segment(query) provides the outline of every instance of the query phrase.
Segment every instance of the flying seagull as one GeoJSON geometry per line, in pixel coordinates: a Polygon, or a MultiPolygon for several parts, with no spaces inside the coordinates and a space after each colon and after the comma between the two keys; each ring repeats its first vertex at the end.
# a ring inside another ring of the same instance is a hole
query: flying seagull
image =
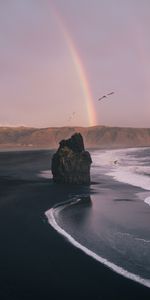
{"type": "Polygon", "coordinates": [[[114,92],[111,92],[106,95],[108,96],[114,94],[114,92]]]}
{"type": "Polygon", "coordinates": [[[102,101],[101,100],[108,97],[109,96],[114,94],[114,92],[111,92],[109,93],[105,95],[104,95],[98,99],[98,101],[102,101]]]}

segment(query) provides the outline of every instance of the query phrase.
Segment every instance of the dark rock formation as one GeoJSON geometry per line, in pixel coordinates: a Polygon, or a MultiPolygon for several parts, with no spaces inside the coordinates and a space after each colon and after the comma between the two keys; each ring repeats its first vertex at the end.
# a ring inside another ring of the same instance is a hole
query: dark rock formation
{"type": "Polygon", "coordinates": [[[82,135],[79,133],[75,133],[75,134],[71,136],[72,137],[66,140],[62,140],[59,147],[57,151],[53,156],[52,161],[52,170],[53,178],[54,182],[61,183],[85,184],[90,184],[90,169],[91,161],[92,163],[91,157],[88,151],[85,151],[84,146],[82,135]]]}

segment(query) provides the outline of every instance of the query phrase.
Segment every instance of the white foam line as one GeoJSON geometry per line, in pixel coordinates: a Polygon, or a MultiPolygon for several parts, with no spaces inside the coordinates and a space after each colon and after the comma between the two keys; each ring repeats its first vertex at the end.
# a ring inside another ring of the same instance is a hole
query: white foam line
{"type": "Polygon", "coordinates": [[[76,247],[83,251],[85,253],[101,263],[105,265],[114,271],[122,275],[127,278],[139,283],[145,286],[150,288],[150,280],[141,278],[140,276],[133,273],[129,272],[121,267],[118,266],[104,258],[103,258],[95,253],[84,246],[82,245],[69,234],[63,229],[60,227],[56,221],[54,214],[54,212],[57,210],[52,208],[51,209],[45,212],[45,214],[48,219],[49,224],[59,233],[62,235],[71,243],[76,247]]]}
{"type": "Polygon", "coordinates": [[[128,236],[133,239],[144,242],[145,243],[150,243],[150,240],[146,240],[141,238],[136,237],[131,234],[124,232],[125,233],[119,232],[116,233],[122,236],[128,236]]]}
{"type": "Polygon", "coordinates": [[[139,238],[134,238],[137,240],[141,241],[145,243],[150,243],[150,240],[147,240],[139,238]]]}
{"type": "Polygon", "coordinates": [[[116,169],[118,170],[114,169],[110,172],[105,175],[111,176],[117,181],[129,184],[133,186],[139,187],[146,190],[150,190],[150,178],[149,178],[145,176],[133,173],[129,170],[124,170],[121,168],[116,169]]]}
{"type": "Polygon", "coordinates": [[[143,201],[150,206],[150,197],[148,197],[143,201]]]}
{"type": "Polygon", "coordinates": [[[52,178],[52,174],[51,170],[44,170],[42,171],[38,174],[40,178],[41,177],[51,179],[52,178]]]}

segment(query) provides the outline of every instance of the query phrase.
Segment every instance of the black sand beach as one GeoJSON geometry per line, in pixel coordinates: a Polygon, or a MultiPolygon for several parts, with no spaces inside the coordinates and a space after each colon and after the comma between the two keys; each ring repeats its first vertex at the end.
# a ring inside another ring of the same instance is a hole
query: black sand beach
{"type": "Polygon", "coordinates": [[[57,203],[69,199],[69,195],[89,192],[88,187],[83,187],[56,185],[50,180],[42,178],[37,176],[38,173],[49,168],[52,151],[44,150],[33,151],[11,152],[0,153],[0,237],[1,241],[0,246],[0,299],[4,300],[45,299],[150,299],[150,289],[125,278],[115,273],[92,259],[70,244],[49,225],[45,216],[44,212],[57,203]]]}

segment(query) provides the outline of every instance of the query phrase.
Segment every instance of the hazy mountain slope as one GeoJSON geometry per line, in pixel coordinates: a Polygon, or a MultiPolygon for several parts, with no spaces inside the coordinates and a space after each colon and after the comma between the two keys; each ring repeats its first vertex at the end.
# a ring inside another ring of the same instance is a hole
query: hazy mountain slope
{"type": "Polygon", "coordinates": [[[57,148],[58,144],[61,139],[65,139],[71,136],[75,132],[79,132],[83,135],[86,147],[95,147],[99,148],[110,147],[125,147],[146,146],[150,146],[150,128],[129,128],[113,127],[97,126],[92,127],[76,127],[46,128],[42,129],[22,127],[0,127],[0,148],[22,148],[26,147],[30,148],[34,147],[39,148],[57,148]]]}

